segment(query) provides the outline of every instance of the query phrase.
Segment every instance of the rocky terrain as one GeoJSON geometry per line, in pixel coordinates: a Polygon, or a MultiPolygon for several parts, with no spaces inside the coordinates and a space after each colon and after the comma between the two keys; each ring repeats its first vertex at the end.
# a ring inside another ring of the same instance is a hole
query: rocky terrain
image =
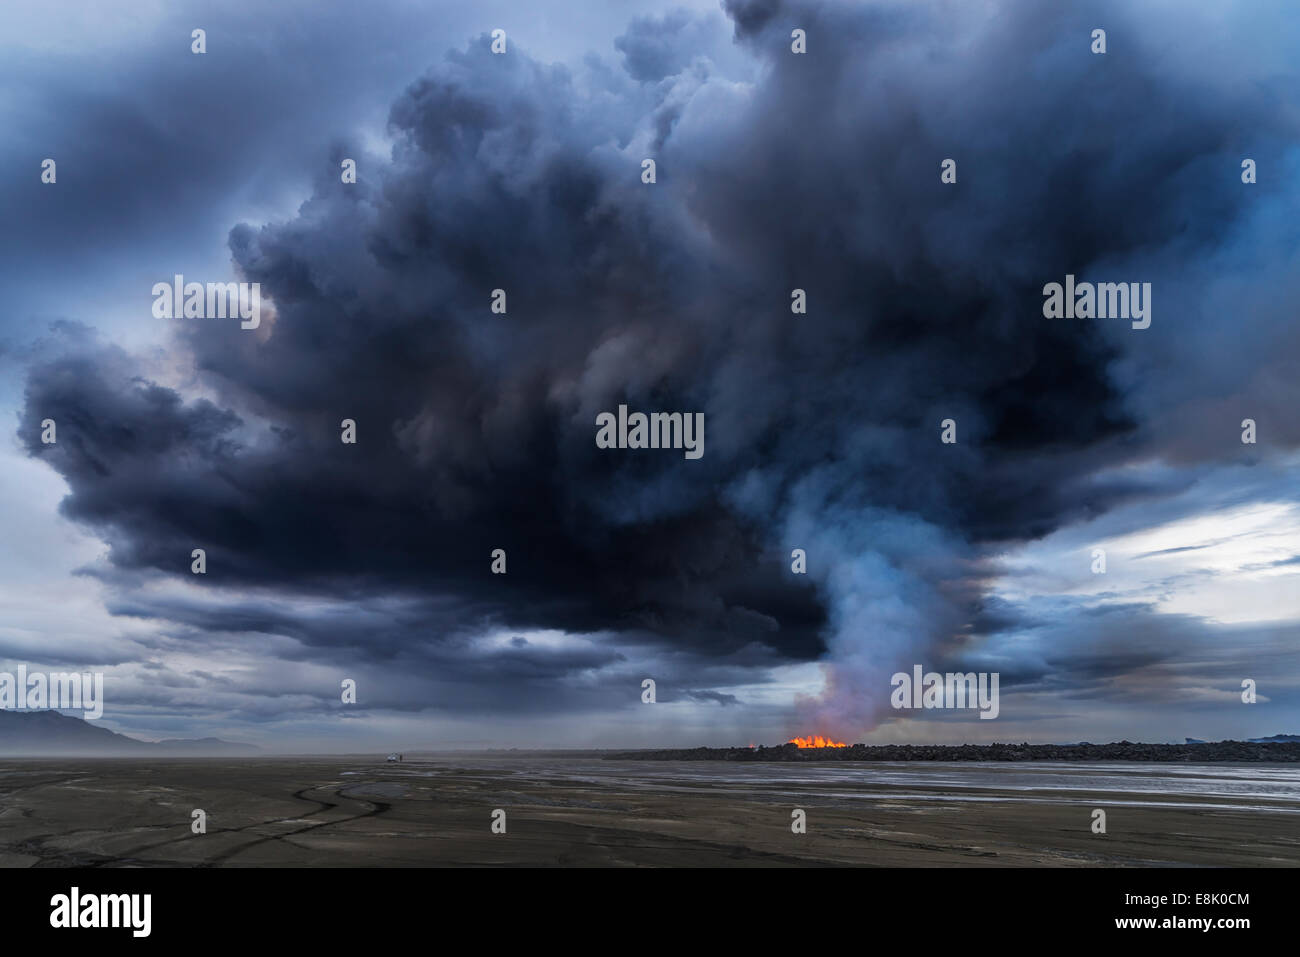
{"type": "Polygon", "coordinates": [[[860,744],[836,748],[800,748],[793,744],[770,747],[706,748],[632,751],[609,754],[608,758],[624,760],[731,761],[1078,761],[1202,762],[1300,762],[1300,742],[1253,742],[1231,741],[1179,744],[1121,743],[1057,745],[1006,744],[946,746],[897,745],[871,746],[860,744]]]}

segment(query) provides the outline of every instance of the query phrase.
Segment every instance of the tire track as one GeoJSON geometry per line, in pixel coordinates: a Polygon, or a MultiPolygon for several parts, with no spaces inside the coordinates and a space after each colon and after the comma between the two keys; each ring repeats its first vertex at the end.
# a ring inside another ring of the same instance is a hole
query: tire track
{"type": "MultiPolygon", "coordinates": [[[[292,798],[319,805],[315,809],[308,812],[253,823],[237,827],[214,829],[211,834],[231,834],[314,816],[338,807],[338,804],[305,796],[306,792],[319,789],[315,786],[309,786],[292,793],[292,798]]],[[[86,866],[95,867],[111,866],[116,863],[147,864],[150,862],[138,860],[137,855],[148,851],[189,840],[193,835],[185,824],[169,824],[165,825],[146,825],[142,827],[161,828],[186,827],[187,833],[181,836],[128,849],[113,857],[106,857],[102,860],[86,866]]],[[[258,840],[235,848],[237,850],[262,842],[258,840]]],[[[339,792],[341,786],[334,791],[334,796],[342,798],[339,792]]],[[[194,866],[211,866],[209,861],[194,866]]],[[[179,866],[169,863],[161,866],[179,866]]],[[[293,830],[285,834],[299,833],[293,830]]],[[[312,825],[309,829],[323,825],[312,825]]]]}
{"type": "MultiPolygon", "coordinates": [[[[370,801],[341,795],[342,786],[338,786],[332,794],[341,800],[350,800],[365,805],[371,805],[370,810],[343,818],[309,825],[281,834],[265,836],[228,850],[198,865],[200,867],[211,867],[218,866],[238,854],[265,843],[284,840],[311,831],[369,817],[381,815],[391,809],[391,804],[378,801],[370,801]]],[[[300,792],[294,795],[299,796],[300,792]]]]}

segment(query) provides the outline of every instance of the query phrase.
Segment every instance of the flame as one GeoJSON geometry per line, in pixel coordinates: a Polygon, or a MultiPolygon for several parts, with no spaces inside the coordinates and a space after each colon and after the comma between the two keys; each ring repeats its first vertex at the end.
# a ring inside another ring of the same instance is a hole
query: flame
{"type": "Polygon", "coordinates": [[[836,741],[819,735],[815,735],[807,737],[794,737],[787,743],[793,743],[799,748],[825,748],[830,747],[837,748],[848,747],[845,743],[836,741]]]}

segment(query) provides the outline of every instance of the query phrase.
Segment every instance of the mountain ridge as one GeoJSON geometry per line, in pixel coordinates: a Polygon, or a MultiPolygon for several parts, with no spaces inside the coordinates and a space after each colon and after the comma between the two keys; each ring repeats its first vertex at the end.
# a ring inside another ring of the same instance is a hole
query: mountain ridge
{"type": "Polygon", "coordinates": [[[232,755],[260,753],[261,749],[254,745],[226,741],[213,737],[194,739],[171,738],[153,742],[145,741],[98,726],[88,721],[53,710],[20,711],[5,709],[0,711],[0,756],[146,756],[152,754],[198,755],[232,755]]]}

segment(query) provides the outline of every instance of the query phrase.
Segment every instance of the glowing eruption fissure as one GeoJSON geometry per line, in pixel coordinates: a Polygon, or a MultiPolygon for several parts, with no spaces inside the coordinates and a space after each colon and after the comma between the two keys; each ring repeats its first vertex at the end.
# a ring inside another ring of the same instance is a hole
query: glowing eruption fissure
{"type": "Polygon", "coordinates": [[[836,741],[819,735],[815,735],[807,737],[794,737],[787,743],[793,743],[799,748],[819,748],[832,747],[837,748],[848,747],[845,743],[836,741]]]}

